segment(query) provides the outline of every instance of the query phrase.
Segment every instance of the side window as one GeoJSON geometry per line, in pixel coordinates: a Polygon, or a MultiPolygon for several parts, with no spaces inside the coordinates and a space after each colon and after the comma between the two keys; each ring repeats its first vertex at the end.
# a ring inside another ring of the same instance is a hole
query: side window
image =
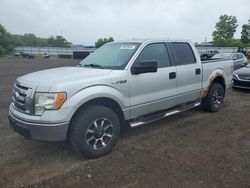
{"type": "Polygon", "coordinates": [[[177,42],[175,43],[176,42],[172,43],[171,42],[174,53],[176,64],[177,66],[180,65],[192,64],[196,63],[196,60],[192,49],[188,43],[177,42]]]}
{"type": "Polygon", "coordinates": [[[244,57],[240,54],[238,54],[236,55],[237,59],[242,59],[244,57]]]}
{"type": "Polygon", "coordinates": [[[166,47],[164,43],[153,43],[155,44],[150,44],[145,47],[142,51],[138,57],[138,58],[140,62],[144,61],[148,61],[152,60],[157,61],[158,67],[158,68],[167,67],[171,66],[168,52],[167,51],[166,47]]]}

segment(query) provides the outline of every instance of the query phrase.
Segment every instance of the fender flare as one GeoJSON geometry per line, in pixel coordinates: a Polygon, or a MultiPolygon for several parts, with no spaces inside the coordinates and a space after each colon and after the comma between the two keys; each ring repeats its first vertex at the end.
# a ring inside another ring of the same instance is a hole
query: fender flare
{"type": "MultiPolygon", "coordinates": [[[[202,88],[204,89],[201,90],[201,98],[202,98],[206,97],[210,88],[210,87],[215,80],[219,78],[223,79],[223,83],[225,84],[225,74],[223,70],[221,69],[217,69],[213,71],[210,75],[208,79],[207,86],[202,88]]],[[[204,82],[203,83],[204,85],[204,82]]]]}
{"type": "Polygon", "coordinates": [[[64,104],[64,108],[69,108],[71,109],[69,114],[67,117],[68,121],[69,119],[69,122],[75,113],[81,106],[94,99],[102,98],[106,98],[110,99],[114,101],[119,105],[121,109],[125,109],[128,108],[130,103],[129,98],[128,96],[122,95],[124,94],[117,89],[110,86],[102,85],[94,85],[96,86],[91,86],[83,89],[79,91],[70,97],[64,104]]]}

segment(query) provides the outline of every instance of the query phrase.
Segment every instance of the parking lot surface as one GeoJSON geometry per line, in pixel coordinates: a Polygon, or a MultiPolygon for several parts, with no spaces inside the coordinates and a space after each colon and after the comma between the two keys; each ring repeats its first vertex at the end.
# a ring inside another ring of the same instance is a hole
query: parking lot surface
{"type": "Polygon", "coordinates": [[[78,61],[74,60],[52,59],[39,59],[5,58],[0,60],[0,187],[117,187],[241,187],[250,187],[250,91],[238,90],[228,90],[223,108],[219,113],[210,113],[204,112],[199,108],[185,112],[145,126],[127,130],[122,136],[115,150],[107,156],[92,160],[85,159],[74,153],[67,142],[53,143],[47,143],[28,140],[12,131],[8,124],[8,109],[11,99],[12,86],[17,76],[35,71],[64,66],[74,66],[78,61]]]}

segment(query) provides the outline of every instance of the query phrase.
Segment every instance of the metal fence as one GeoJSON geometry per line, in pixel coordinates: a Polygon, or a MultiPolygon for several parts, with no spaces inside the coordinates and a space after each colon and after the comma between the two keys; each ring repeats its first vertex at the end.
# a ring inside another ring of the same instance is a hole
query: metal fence
{"type": "Polygon", "coordinates": [[[73,55],[73,51],[82,51],[91,52],[95,49],[94,48],[78,47],[67,48],[49,47],[41,47],[23,46],[19,46],[14,48],[14,52],[22,53],[26,54],[41,55],[45,54],[52,55],[73,55]]]}
{"type": "MultiPolygon", "coordinates": [[[[199,52],[203,52],[213,50],[213,51],[216,50],[220,52],[230,53],[235,52],[237,52],[238,48],[239,47],[217,47],[207,46],[209,47],[203,46],[198,46],[197,49],[199,52]]],[[[250,48],[249,47],[245,49],[248,51],[250,51],[250,48]]]]}
{"type": "Polygon", "coordinates": [[[197,49],[199,52],[213,51],[216,50],[220,52],[228,53],[237,52],[238,48],[239,47],[214,47],[208,46],[210,47],[204,47],[198,46],[197,49]]]}

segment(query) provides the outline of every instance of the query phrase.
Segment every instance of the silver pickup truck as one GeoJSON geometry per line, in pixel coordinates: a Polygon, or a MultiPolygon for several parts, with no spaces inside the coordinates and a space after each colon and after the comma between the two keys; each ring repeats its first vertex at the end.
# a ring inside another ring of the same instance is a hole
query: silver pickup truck
{"type": "Polygon", "coordinates": [[[14,85],[12,102],[9,109],[10,126],[18,133],[28,138],[44,141],[56,141],[69,140],[74,150],[90,158],[98,157],[109,153],[116,144],[122,127],[129,125],[133,127],[139,126],[201,105],[207,111],[214,112],[219,111],[222,105],[226,89],[231,86],[233,66],[232,60],[223,59],[201,62],[199,55],[194,45],[188,41],[168,40],[136,40],[131,40],[108,43],[95,51],[77,65],[73,67],[65,67],[36,72],[19,77],[14,85]]]}

